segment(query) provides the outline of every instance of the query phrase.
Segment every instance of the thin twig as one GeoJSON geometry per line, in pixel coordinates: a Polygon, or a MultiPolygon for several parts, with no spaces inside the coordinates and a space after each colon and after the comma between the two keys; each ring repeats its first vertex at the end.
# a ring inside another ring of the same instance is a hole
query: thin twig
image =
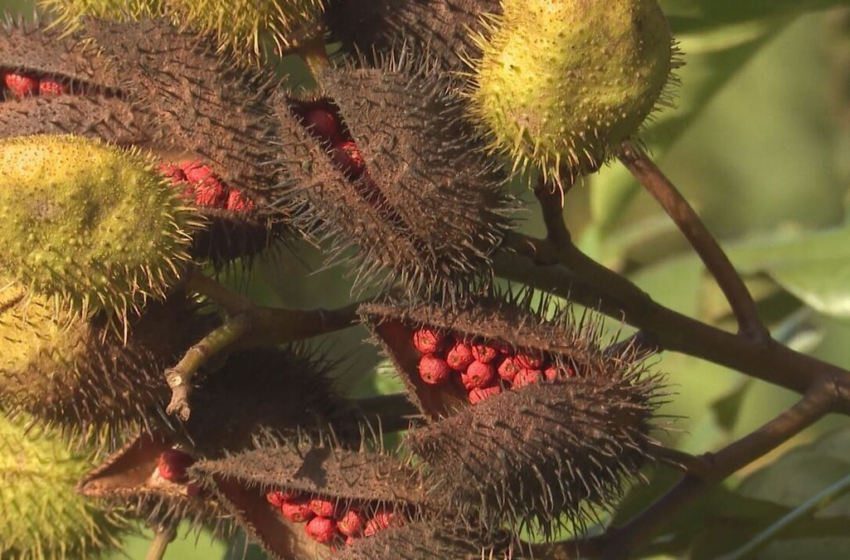
{"type": "Polygon", "coordinates": [[[546,241],[511,232],[506,240],[506,251],[494,258],[494,268],[497,276],[526,284],[585,305],[637,327],[661,350],[675,351],[704,359],[803,394],[819,382],[831,380],[839,397],[835,405],[835,411],[850,415],[850,371],[794,351],[771,339],[761,343],[718,329],[659,305],[630,281],[597,263],[572,246],[559,248],[546,241]]]}
{"type": "Polygon", "coordinates": [[[623,142],[618,156],[620,160],[643,186],[660,204],[694,248],[726,297],[737,320],[740,334],[756,341],[767,340],[770,335],[759,316],[753,299],[742,279],[716,240],[687,201],[679,192],[675,186],[640,148],[629,142],[623,142]]]}
{"type": "Polygon", "coordinates": [[[147,552],[144,560],[162,560],[169,544],[173,541],[176,535],[176,528],[170,524],[157,527],[155,535],[147,552]]]}
{"type": "Polygon", "coordinates": [[[547,240],[557,246],[563,246],[571,244],[571,237],[563,218],[563,210],[564,196],[574,184],[568,179],[563,179],[563,187],[544,182],[542,174],[534,191],[540,205],[544,224],[547,232],[547,240]]]}

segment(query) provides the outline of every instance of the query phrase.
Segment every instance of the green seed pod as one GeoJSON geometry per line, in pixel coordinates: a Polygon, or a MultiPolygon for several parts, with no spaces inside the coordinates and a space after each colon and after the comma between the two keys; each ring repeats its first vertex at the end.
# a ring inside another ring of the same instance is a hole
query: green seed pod
{"type": "Polygon", "coordinates": [[[126,525],[120,517],[98,511],[91,502],[73,492],[74,485],[89,467],[92,457],[89,453],[80,450],[70,451],[66,443],[56,435],[47,434],[24,415],[11,419],[0,413],[0,470],[3,482],[0,486],[0,501],[3,511],[0,521],[0,557],[10,560],[52,560],[95,557],[118,545],[117,539],[126,525]]]}
{"type": "Polygon", "coordinates": [[[38,6],[54,16],[56,23],[68,29],[75,29],[79,26],[81,18],[88,17],[118,21],[124,21],[161,15],[164,11],[165,0],[37,0],[38,6]]]}
{"type": "Polygon", "coordinates": [[[388,54],[404,45],[416,51],[426,52],[439,60],[440,67],[444,70],[456,71],[467,69],[467,61],[477,59],[480,55],[480,48],[473,38],[473,33],[485,33],[484,17],[502,12],[499,0],[329,0],[326,10],[326,21],[333,37],[349,48],[355,48],[361,52],[378,52],[388,54]]]}
{"type": "Polygon", "coordinates": [[[135,432],[140,425],[156,426],[160,410],[171,394],[162,372],[177,362],[185,351],[215,325],[217,319],[212,315],[198,313],[197,304],[178,294],[163,302],[151,302],[140,316],[130,317],[127,322],[126,343],[102,313],[86,319],[57,308],[49,298],[30,293],[20,285],[3,279],[0,295],[0,405],[12,411],[25,411],[49,426],[54,426],[72,436],[92,436],[99,441],[107,442],[131,429],[135,432]]]}
{"type": "Polygon", "coordinates": [[[633,136],[658,102],[675,66],[675,50],[668,25],[656,0],[626,0],[613,3],[601,0],[502,0],[503,14],[491,20],[486,36],[479,39],[483,55],[475,64],[474,76],[469,94],[472,115],[491,136],[491,151],[506,154],[518,170],[539,169],[547,179],[560,182],[595,170],[615,152],[622,141],[633,136]]]}
{"type": "Polygon", "coordinates": [[[182,205],[176,194],[146,157],[95,141],[73,136],[32,136],[0,140],[0,167],[5,171],[0,178],[0,244],[4,245],[0,266],[15,279],[32,287],[34,291],[53,297],[85,317],[100,310],[124,320],[131,311],[137,312],[148,299],[160,298],[176,283],[182,268],[189,260],[187,250],[191,243],[191,231],[198,224],[195,212],[182,205]]]}

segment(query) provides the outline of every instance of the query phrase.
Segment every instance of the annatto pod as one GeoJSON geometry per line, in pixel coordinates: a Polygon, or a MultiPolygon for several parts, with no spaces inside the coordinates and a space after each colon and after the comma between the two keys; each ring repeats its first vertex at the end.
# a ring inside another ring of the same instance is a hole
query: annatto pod
{"type": "Polygon", "coordinates": [[[466,305],[452,310],[427,304],[362,306],[360,314],[383,345],[409,390],[410,397],[433,422],[408,434],[409,448],[425,462],[429,471],[430,499],[462,505],[461,516],[483,528],[530,523],[548,537],[566,519],[581,525],[591,508],[613,504],[623,491],[626,477],[635,476],[648,457],[649,432],[660,394],[659,378],[646,372],[634,347],[628,346],[607,352],[599,346],[601,335],[591,319],[576,320],[568,310],[555,313],[553,319],[543,319],[549,302],[544,300],[535,312],[530,311],[530,293],[507,300],[494,296],[470,300],[466,305]]]}
{"type": "Polygon", "coordinates": [[[198,215],[184,204],[146,157],[93,140],[72,136],[49,136],[42,135],[0,140],[0,243],[4,248],[0,258],[0,267],[16,280],[40,293],[53,297],[83,316],[102,311],[124,319],[131,311],[137,312],[147,300],[161,298],[177,281],[183,267],[189,260],[188,249],[191,243],[191,233],[198,223],[198,215]]]}
{"type": "Polygon", "coordinates": [[[88,501],[72,492],[76,482],[89,466],[93,454],[78,448],[70,452],[66,443],[55,434],[48,434],[23,415],[12,420],[0,412],[0,470],[3,482],[0,486],[0,501],[3,511],[0,521],[0,557],[11,560],[52,560],[95,557],[119,544],[117,539],[126,525],[120,516],[100,512],[88,501]]]}
{"type": "Polygon", "coordinates": [[[121,146],[144,145],[150,140],[148,120],[143,109],[123,97],[120,88],[124,81],[104,58],[95,56],[93,51],[84,47],[75,36],[62,36],[58,30],[46,28],[39,24],[19,22],[2,22],[0,26],[0,138],[38,134],[74,134],[103,139],[121,146]],[[16,85],[15,90],[5,86],[5,81],[16,85]]]}
{"type": "Polygon", "coordinates": [[[303,440],[276,444],[267,441],[258,449],[233,455],[224,459],[198,462],[190,471],[206,481],[218,497],[227,504],[243,528],[275,558],[327,558],[333,548],[417,519],[422,490],[419,473],[387,455],[341,448],[332,444],[303,440]]]}
{"type": "Polygon", "coordinates": [[[502,14],[489,22],[489,28],[479,40],[482,56],[476,63],[470,90],[471,114],[492,137],[491,149],[509,156],[517,170],[539,169],[545,177],[558,182],[595,170],[615,152],[622,141],[634,135],[660,99],[674,67],[676,52],[667,23],[656,0],[624,0],[613,3],[605,0],[502,0],[502,14]]]}
{"type": "Polygon", "coordinates": [[[122,88],[129,99],[148,108],[156,135],[151,142],[159,152],[174,151],[172,162],[199,160],[229,186],[252,199],[255,191],[278,182],[276,170],[265,163],[272,158],[270,143],[277,138],[277,122],[271,115],[268,98],[275,85],[274,77],[257,69],[248,69],[220,52],[209,38],[175,28],[165,17],[119,23],[101,20],[85,20],[83,34],[92,38],[98,51],[125,79],[122,88]]]}
{"type": "Polygon", "coordinates": [[[163,426],[152,432],[138,435],[84,476],[77,490],[84,495],[100,499],[111,505],[132,511],[135,516],[159,523],[189,519],[197,525],[213,525],[218,532],[227,532],[231,527],[226,512],[211,494],[202,490],[186,471],[199,458],[221,458],[228,452],[238,452],[251,447],[254,439],[273,433],[292,437],[328,429],[352,439],[360,434],[346,434],[346,425],[352,421],[346,415],[350,410],[345,401],[335,393],[327,373],[328,365],[300,348],[278,349],[269,348],[234,353],[192,393],[193,414],[187,422],[172,431],[163,426]]]}
{"type": "Polygon", "coordinates": [[[158,411],[171,395],[163,371],[177,362],[186,350],[201,339],[218,321],[215,316],[199,313],[198,304],[177,293],[164,302],[150,302],[141,315],[128,318],[126,335],[118,333],[102,313],[85,319],[56,307],[49,298],[28,291],[22,285],[3,278],[0,293],[0,405],[13,412],[24,411],[37,417],[41,422],[73,435],[92,435],[102,441],[111,440],[128,430],[157,424],[158,411]]]}
{"type": "Polygon", "coordinates": [[[404,45],[418,52],[437,58],[442,69],[451,71],[466,70],[468,61],[480,57],[480,48],[473,38],[473,33],[485,33],[484,17],[501,13],[500,0],[329,0],[326,9],[326,21],[333,37],[349,48],[354,48],[362,52],[376,51],[387,54],[404,45]]]}
{"type": "Polygon", "coordinates": [[[405,53],[395,60],[384,60],[378,68],[330,70],[320,77],[327,96],[335,101],[341,115],[340,134],[324,139],[311,122],[312,129],[344,175],[326,178],[324,161],[313,174],[313,181],[303,180],[280,193],[302,225],[316,235],[332,238],[331,263],[351,259],[355,268],[354,290],[371,287],[381,279],[386,287],[399,280],[408,290],[420,293],[450,293],[468,290],[478,280],[489,280],[489,258],[509,228],[512,200],[503,190],[504,176],[478,151],[477,136],[463,123],[461,101],[448,90],[443,75],[405,53]],[[357,248],[353,256],[349,249],[354,244],[357,248]]]}

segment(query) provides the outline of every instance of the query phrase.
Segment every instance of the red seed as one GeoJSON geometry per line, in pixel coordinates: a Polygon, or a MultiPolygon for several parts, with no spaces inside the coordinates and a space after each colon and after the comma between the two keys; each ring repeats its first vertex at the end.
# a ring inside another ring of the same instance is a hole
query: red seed
{"type": "Polygon", "coordinates": [[[553,381],[561,377],[559,373],[558,369],[553,366],[550,366],[543,370],[543,377],[548,381],[553,381]]]}
{"type": "Polygon", "coordinates": [[[445,360],[429,354],[425,354],[420,360],[419,365],[419,373],[422,380],[426,383],[432,385],[436,385],[445,382],[449,377],[451,370],[445,360]]]}
{"type": "Polygon", "coordinates": [[[522,369],[516,376],[513,381],[513,388],[515,389],[523,387],[530,384],[537,383],[543,378],[543,374],[540,370],[522,369]]]}
{"type": "Polygon", "coordinates": [[[65,86],[60,82],[47,78],[42,78],[39,83],[39,93],[43,95],[61,95],[66,93],[65,86]]]}
{"type": "Polygon", "coordinates": [[[195,204],[202,207],[221,208],[225,208],[226,206],[229,194],[229,189],[216,178],[212,176],[195,186],[193,194],[195,204]]]}
{"type": "Polygon", "coordinates": [[[451,369],[462,372],[466,370],[470,364],[475,361],[471,348],[467,345],[459,341],[447,354],[446,361],[451,369]]]}
{"type": "Polygon", "coordinates": [[[415,332],[413,336],[414,345],[421,353],[426,354],[437,352],[441,347],[445,339],[445,335],[434,329],[423,327],[415,332]]]}
{"type": "Polygon", "coordinates": [[[354,510],[348,510],[337,522],[337,528],[341,534],[349,538],[359,536],[365,525],[365,519],[362,514],[354,510]]]}
{"type": "Polygon", "coordinates": [[[496,368],[491,364],[486,364],[479,361],[474,361],[461,375],[461,380],[465,388],[469,390],[480,387],[484,387],[490,385],[494,380],[496,376],[496,368]]]}
{"type": "Polygon", "coordinates": [[[3,81],[8,89],[19,99],[31,95],[36,95],[39,89],[39,79],[22,74],[11,72],[6,72],[3,76],[3,81]]]}
{"type": "Polygon", "coordinates": [[[346,141],[336,145],[331,150],[331,157],[336,166],[346,174],[350,179],[354,180],[360,177],[365,170],[365,162],[354,141],[346,141]]]}
{"type": "Polygon", "coordinates": [[[323,517],[314,517],[305,525],[305,530],[308,535],[319,543],[330,543],[337,535],[335,522],[331,519],[323,517]]]}
{"type": "Polygon", "coordinates": [[[469,392],[468,396],[470,403],[475,404],[502,392],[501,386],[497,385],[481,388],[480,387],[474,388],[469,392]]]}
{"type": "Polygon", "coordinates": [[[293,500],[284,502],[280,508],[281,513],[287,520],[298,523],[310,520],[315,514],[309,507],[309,500],[302,498],[294,498],[293,500]]]}
{"type": "Polygon", "coordinates": [[[542,357],[536,356],[527,352],[521,352],[517,353],[515,359],[517,364],[521,367],[525,369],[539,369],[543,365],[543,361],[542,357]]]}
{"type": "Polygon", "coordinates": [[[335,504],[332,502],[327,500],[315,498],[310,500],[308,504],[310,508],[317,516],[322,517],[330,518],[334,516],[336,508],[335,504]]]}
{"type": "Polygon", "coordinates": [[[513,382],[516,375],[523,369],[516,363],[515,358],[510,357],[506,357],[497,369],[498,376],[506,381],[513,382]]]}
{"type": "Polygon", "coordinates": [[[267,492],[265,496],[267,501],[275,507],[280,508],[284,502],[289,502],[293,500],[297,497],[297,493],[278,490],[274,490],[267,492]]]}
{"type": "Polygon", "coordinates": [[[301,112],[302,118],[302,125],[309,130],[316,137],[321,140],[335,144],[342,141],[340,133],[341,125],[336,115],[322,106],[311,106],[301,112]]]}
{"type": "Polygon", "coordinates": [[[161,454],[158,460],[157,467],[159,474],[163,479],[178,483],[187,481],[186,470],[195,462],[194,458],[190,455],[182,451],[174,449],[169,449],[161,454]]]}
{"type": "Polygon", "coordinates": [[[480,345],[474,345],[472,348],[472,354],[476,360],[482,363],[488,364],[492,362],[500,355],[500,351],[494,346],[487,344],[480,345]]]}
{"type": "Polygon", "coordinates": [[[254,207],[254,203],[240,192],[235,189],[231,189],[226,202],[226,209],[235,212],[250,212],[254,207]]]}
{"type": "Polygon", "coordinates": [[[179,166],[184,172],[189,182],[194,183],[200,183],[212,175],[213,175],[212,171],[208,166],[197,160],[182,163],[179,166]]]}
{"type": "Polygon", "coordinates": [[[394,524],[395,518],[395,514],[384,511],[379,511],[366,523],[363,534],[367,537],[371,536],[382,530],[386,529],[392,525],[399,525],[402,523],[396,522],[394,524]]]}
{"type": "Polygon", "coordinates": [[[172,185],[188,181],[184,171],[176,165],[168,163],[161,163],[156,169],[158,172],[171,179],[172,185]]]}

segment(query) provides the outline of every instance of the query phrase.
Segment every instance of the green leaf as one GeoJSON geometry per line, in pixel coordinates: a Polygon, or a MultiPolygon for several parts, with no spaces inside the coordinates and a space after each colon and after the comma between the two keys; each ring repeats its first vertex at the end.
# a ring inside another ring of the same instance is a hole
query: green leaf
{"type": "Polygon", "coordinates": [[[781,233],[770,238],[751,241],[728,249],[729,256],[736,268],[743,274],[767,274],[788,291],[815,309],[823,313],[840,317],[850,317],[850,227],[844,226],[836,229],[807,233],[781,233]]]}

